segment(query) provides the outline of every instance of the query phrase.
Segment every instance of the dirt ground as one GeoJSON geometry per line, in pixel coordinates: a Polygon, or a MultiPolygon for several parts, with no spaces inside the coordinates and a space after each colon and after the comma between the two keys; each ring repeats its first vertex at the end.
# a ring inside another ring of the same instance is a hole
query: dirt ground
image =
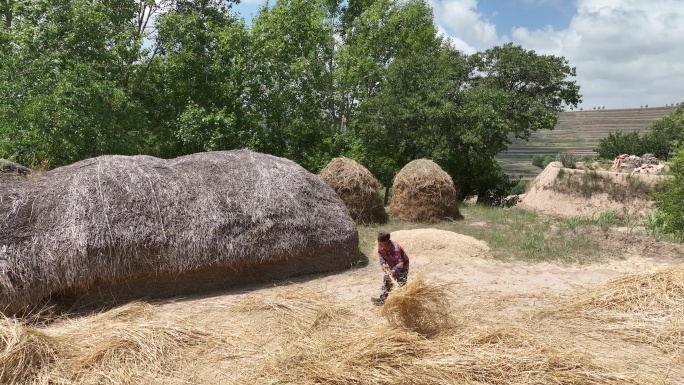
{"type": "MultiPolygon", "coordinates": [[[[557,216],[584,216],[593,217],[611,209],[616,209],[619,214],[628,215],[634,218],[645,219],[652,208],[652,201],[641,199],[634,199],[623,202],[612,201],[606,193],[593,194],[591,198],[585,198],[581,196],[573,196],[555,191],[550,188],[562,167],[561,162],[551,162],[532,182],[528,191],[522,198],[517,207],[524,209],[535,210],[545,214],[557,216]]],[[[612,181],[617,185],[626,185],[629,174],[615,171],[596,171],[599,175],[612,181]]],[[[630,177],[637,178],[652,186],[664,178],[660,175],[636,174],[630,177]]],[[[569,173],[581,173],[585,170],[563,169],[569,173]]]]}

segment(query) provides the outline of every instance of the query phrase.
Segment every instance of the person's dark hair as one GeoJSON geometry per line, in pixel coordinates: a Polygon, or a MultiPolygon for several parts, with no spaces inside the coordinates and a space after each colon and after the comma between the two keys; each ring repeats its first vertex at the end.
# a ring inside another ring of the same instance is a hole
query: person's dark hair
{"type": "Polygon", "coordinates": [[[384,230],[380,230],[378,233],[377,240],[380,242],[386,242],[390,240],[390,233],[384,230]]]}

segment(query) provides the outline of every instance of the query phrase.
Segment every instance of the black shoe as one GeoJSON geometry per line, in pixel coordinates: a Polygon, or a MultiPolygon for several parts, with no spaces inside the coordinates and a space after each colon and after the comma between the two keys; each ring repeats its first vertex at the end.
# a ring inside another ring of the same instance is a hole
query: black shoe
{"type": "Polygon", "coordinates": [[[379,306],[384,304],[385,302],[385,298],[379,297],[373,297],[371,299],[374,305],[375,305],[379,306]]]}

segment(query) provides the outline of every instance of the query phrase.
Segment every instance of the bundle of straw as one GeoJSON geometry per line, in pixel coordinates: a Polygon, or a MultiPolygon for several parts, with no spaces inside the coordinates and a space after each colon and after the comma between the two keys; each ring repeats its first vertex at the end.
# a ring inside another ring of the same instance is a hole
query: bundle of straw
{"type": "Polygon", "coordinates": [[[404,286],[399,287],[395,279],[391,278],[396,289],[391,292],[382,308],[381,313],[393,327],[400,326],[424,336],[431,337],[453,326],[450,308],[450,297],[446,289],[452,284],[438,284],[425,282],[425,269],[404,286]]]}

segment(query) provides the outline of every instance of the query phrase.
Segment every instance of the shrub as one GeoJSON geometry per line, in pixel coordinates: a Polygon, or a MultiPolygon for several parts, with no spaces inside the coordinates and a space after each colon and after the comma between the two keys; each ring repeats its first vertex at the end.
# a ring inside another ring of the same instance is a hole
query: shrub
{"type": "Polygon", "coordinates": [[[532,160],[532,164],[537,167],[542,168],[542,169],[545,168],[544,163],[544,157],[538,154],[537,154],[533,156],[532,160]]]}
{"type": "Polygon", "coordinates": [[[554,158],[551,156],[547,155],[544,159],[543,164],[542,164],[545,169],[548,165],[549,164],[554,161],[554,158]]]}
{"type": "Polygon", "coordinates": [[[665,233],[674,234],[683,239],[684,231],[684,200],[684,149],[679,148],[675,153],[670,164],[670,169],[673,177],[666,180],[663,184],[663,190],[654,194],[654,205],[659,212],[658,216],[652,219],[649,224],[651,230],[657,229],[665,233]]]}
{"type": "Polygon", "coordinates": [[[520,180],[511,190],[510,193],[512,195],[517,195],[525,193],[527,191],[528,183],[524,181],[520,180]]]}
{"type": "Polygon", "coordinates": [[[562,152],[557,155],[557,160],[561,162],[565,168],[569,168],[574,169],[577,161],[577,159],[575,155],[571,153],[567,152],[562,152]]]}
{"type": "Polygon", "coordinates": [[[601,158],[612,159],[621,154],[642,154],[642,143],[638,132],[633,132],[624,134],[620,131],[616,131],[615,133],[609,133],[608,137],[601,139],[598,146],[595,150],[601,158]]]}

